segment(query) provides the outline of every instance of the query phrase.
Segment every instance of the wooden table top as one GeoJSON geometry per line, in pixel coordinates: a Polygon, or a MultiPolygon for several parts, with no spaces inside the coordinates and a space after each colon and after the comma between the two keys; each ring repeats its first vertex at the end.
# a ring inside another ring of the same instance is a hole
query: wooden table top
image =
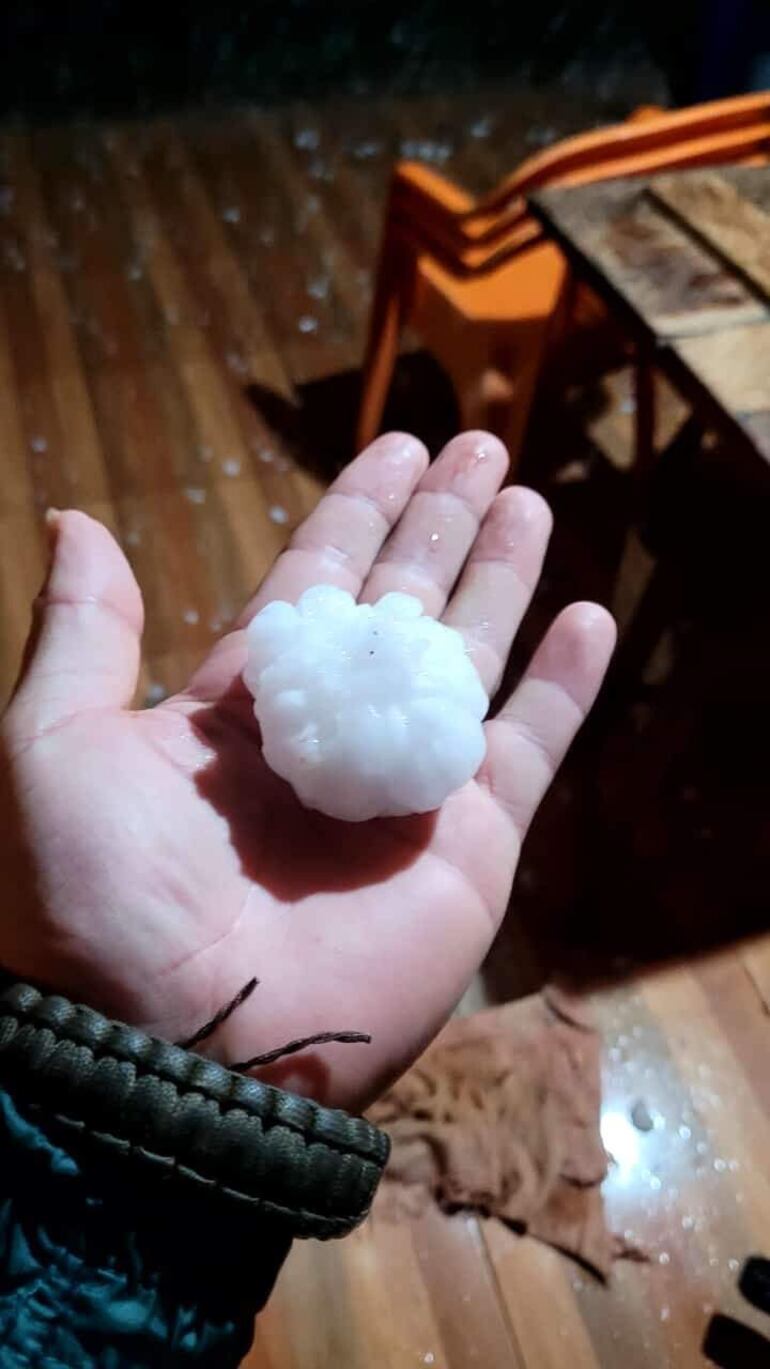
{"type": "Polygon", "coordinates": [[[622,315],[631,332],[655,349],[657,362],[694,402],[703,406],[705,419],[732,430],[770,462],[770,167],[732,167],[670,173],[648,179],[615,180],[581,187],[544,190],[531,196],[531,207],[560,244],[578,273],[622,315]]]}

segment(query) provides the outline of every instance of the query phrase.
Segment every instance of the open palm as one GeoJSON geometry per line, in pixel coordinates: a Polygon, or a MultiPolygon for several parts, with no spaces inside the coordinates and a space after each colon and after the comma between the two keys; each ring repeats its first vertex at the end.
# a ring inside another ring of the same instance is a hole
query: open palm
{"type": "Polygon", "coordinates": [[[380,439],[345,470],[295,536],[232,631],[219,642],[183,692],[151,710],[130,712],[139,664],[142,608],[138,587],[120,550],[104,527],[74,511],[55,516],[52,566],[29,660],[2,727],[8,756],[0,857],[15,895],[0,924],[0,962],[166,1038],[187,1038],[255,975],[260,986],[203,1047],[222,1061],[241,1061],[299,1035],[344,1028],[372,1033],[372,1045],[329,1044],[274,1068],[283,1083],[342,1106],[360,1106],[419,1053],[448,1015],[485,953],[505,910],[523,834],[603,677],[614,639],[613,621],[595,605],[575,604],[556,619],[513,697],[488,728],[488,753],[481,772],[434,815],[345,825],[304,809],[261,758],[258,728],[240,676],[245,656],[243,624],[272,598],[296,599],[312,583],[336,584],[371,602],[392,589],[416,594],[427,609],[461,631],[488,691],[493,693],[540,570],[550,527],[548,507],[530,490],[512,487],[498,493],[507,466],[501,443],[484,433],[457,437],[430,468],[420,443],[397,433],[380,439]]]}

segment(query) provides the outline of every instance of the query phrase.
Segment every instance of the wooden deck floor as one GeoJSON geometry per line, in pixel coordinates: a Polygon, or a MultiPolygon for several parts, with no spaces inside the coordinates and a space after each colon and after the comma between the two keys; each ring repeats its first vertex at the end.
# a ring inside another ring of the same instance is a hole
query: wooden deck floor
{"type": "MultiPolygon", "coordinates": [[[[117,128],[6,134],[0,138],[0,698],[11,688],[44,562],[43,515],[47,506],[77,505],[102,519],[118,534],[136,570],[148,606],[142,700],[174,688],[233,615],[320,490],[353,415],[343,411],[337,447],[318,429],[318,467],[307,456],[316,436],[293,405],[297,392],[342,376],[325,411],[351,404],[344,376],[359,363],[388,161],[396,153],[426,156],[472,184],[489,184],[525,151],[527,127],[549,124],[549,109],[498,102],[430,100],[418,105],[254,113],[117,128]]],[[[761,940],[594,995],[607,1045],[606,1113],[609,1142],[619,1160],[606,1187],[611,1221],[651,1248],[651,1264],[619,1266],[609,1289],[600,1288],[556,1253],[471,1218],[431,1218],[409,1227],[374,1220],[346,1243],[297,1246],[259,1328],[249,1364],[260,1369],[405,1369],[409,1366],[646,1369],[699,1365],[702,1334],[712,1310],[731,1311],[761,1330],[762,1319],[742,1305],[734,1287],[739,1262],[755,1250],[770,1253],[770,1070],[770,949],[761,940]],[[657,1121],[653,1132],[636,1132],[629,1111],[640,1098],[657,1121]]],[[[520,984],[506,969],[498,977],[498,996],[511,997],[520,984]]],[[[586,121],[584,108],[565,113],[562,131],[586,121]]],[[[512,935],[522,965],[528,946],[512,935]]]]}
{"type": "MultiPolygon", "coordinates": [[[[648,1251],[649,1263],[618,1263],[606,1288],[554,1250],[513,1234],[497,1222],[435,1214],[396,1227],[378,1215],[346,1241],[330,1246],[296,1245],[270,1305],[258,1323],[255,1343],[247,1363],[254,1369],[368,1369],[373,1365],[404,1369],[429,1363],[439,1369],[665,1369],[694,1369],[707,1363],[700,1348],[713,1313],[722,1312],[768,1336],[770,1318],[749,1308],[736,1289],[737,1278],[746,1256],[770,1249],[770,1075],[766,1067],[770,1045],[770,1020],[757,985],[770,966],[768,941],[738,954],[722,952],[692,968],[650,974],[633,987],[596,994],[593,999],[606,1042],[602,1133],[616,1160],[604,1188],[611,1227],[648,1251]],[[645,1133],[634,1126],[630,1113],[643,1101],[655,1126],[645,1133]]],[[[732,1362],[736,1369],[748,1363],[738,1352],[732,1362]]]]}

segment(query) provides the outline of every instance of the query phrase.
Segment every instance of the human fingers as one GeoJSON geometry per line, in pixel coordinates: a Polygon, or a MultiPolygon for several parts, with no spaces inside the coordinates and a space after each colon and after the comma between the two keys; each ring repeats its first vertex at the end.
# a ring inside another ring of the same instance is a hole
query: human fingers
{"type": "Polygon", "coordinates": [[[522,839],[568,748],[591,707],[604,678],[615,643],[616,631],[611,614],[596,604],[580,602],[570,605],[555,619],[535,653],[522,680],[495,720],[487,724],[488,752],[477,779],[489,789],[522,839]]]}
{"type": "Polygon", "coordinates": [[[494,436],[481,432],[466,432],[454,438],[422,477],[403,516],[382,548],[363,586],[361,600],[374,603],[384,594],[394,591],[409,593],[420,599],[428,613],[439,617],[479,531],[479,527],[506,473],[508,458],[503,444],[494,436]]]}
{"type": "Polygon", "coordinates": [[[552,526],[551,510],[540,495],[525,487],[511,486],[497,495],[483,523],[457,587],[445,611],[443,622],[461,632],[487,692],[491,696],[499,685],[512,644],[538,581],[552,526]]]}
{"type": "Polygon", "coordinates": [[[310,586],[321,583],[339,586],[357,596],[378,552],[403,513],[416,486],[428,464],[428,452],[416,438],[400,433],[390,433],[379,438],[342,471],[307,519],[296,530],[289,543],[239,617],[237,627],[244,627],[265,604],[279,598],[293,603],[310,586]]]}

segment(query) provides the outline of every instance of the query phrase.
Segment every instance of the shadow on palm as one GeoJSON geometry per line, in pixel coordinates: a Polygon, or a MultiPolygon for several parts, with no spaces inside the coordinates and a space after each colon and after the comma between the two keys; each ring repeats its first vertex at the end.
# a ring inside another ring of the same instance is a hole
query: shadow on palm
{"type": "Polygon", "coordinates": [[[189,720],[215,758],[196,775],[196,787],[203,798],[228,822],[230,838],[245,877],[283,902],[293,902],[323,892],[346,892],[379,884],[413,864],[430,844],[436,825],[436,813],[355,823],[343,822],[304,807],[286,782],[272,772],[262,756],[260,732],[248,697],[239,680],[217,704],[202,706],[189,720]]]}

